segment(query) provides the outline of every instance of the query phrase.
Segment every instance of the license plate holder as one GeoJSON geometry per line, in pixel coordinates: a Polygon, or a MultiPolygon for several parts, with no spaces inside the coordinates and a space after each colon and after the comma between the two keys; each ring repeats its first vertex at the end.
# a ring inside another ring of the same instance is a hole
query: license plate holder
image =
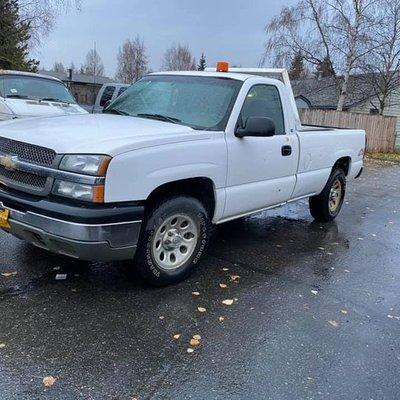
{"type": "Polygon", "coordinates": [[[0,228],[4,228],[9,229],[10,227],[9,221],[10,211],[7,209],[0,207],[0,228]]]}

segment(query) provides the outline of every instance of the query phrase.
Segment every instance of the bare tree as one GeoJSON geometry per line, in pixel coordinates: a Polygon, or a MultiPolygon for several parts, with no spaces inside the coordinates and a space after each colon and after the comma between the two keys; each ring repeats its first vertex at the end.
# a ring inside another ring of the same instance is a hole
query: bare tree
{"type": "Polygon", "coordinates": [[[95,49],[92,49],[87,53],[85,63],[81,68],[80,72],[88,75],[101,76],[104,74],[104,67],[101,58],[95,49]]]}
{"type": "Polygon", "coordinates": [[[56,72],[61,73],[65,73],[66,71],[66,70],[62,62],[55,62],[52,68],[53,71],[56,72]]]}
{"type": "Polygon", "coordinates": [[[145,74],[148,72],[148,58],[146,54],[146,49],[143,40],[138,36],[133,40],[127,39],[123,45],[119,50],[118,57],[118,61],[116,77],[117,80],[126,83],[133,83],[140,79],[145,74]]]}
{"type": "Polygon", "coordinates": [[[365,79],[373,94],[371,103],[372,107],[376,109],[379,114],[383,115],[386,108],[391,105],[395,105],[393,102],[392,95],[399,90],[400,82],[400,0],[382,0],[381,6],[378,13],[379,29],[375,31],[376,40],[381,44],[374,52],[367,55],[363,61],[361,67],[365,75],[365,79]]]}
{"type": "Polygon", "coordinates": [[[376,49],[380,45],[371,37],[377,22],[375,16],[378,0],[301,0],[294,6],[284,8],[279,15],[269,22],[266,28],[268,38],[264,60],[272,56],[277,64],[287,64],[288,58],[292,59],[296,53],[301,52],[306,62],[315,65],[325,65],[335,76],[342,75],[338,78],[339,98],[337,106],[338,111],[343,110],[347,94],[348,82],[351,74],[357,67],[361,59],[376,49]]]}
{"type": "Polygon", "coordinates": [[[81,5],[81,0],[18,0],[19,9],[20,11],[21,21],[30,24],[31,36],[31,46],[33,47],[40,43],[41,38],[49,34],[54,27],[57,17],[61,14],[71,9],[80,9],[81,5]]]}
{"type": "Polygon", "coordinates": [[[192,70],[196,70],[196,60],[192,55],[188,46],[186,45],[174,44],[166,51],[163,58],[162,67],[163,70],[177,71],[192,70]]]}

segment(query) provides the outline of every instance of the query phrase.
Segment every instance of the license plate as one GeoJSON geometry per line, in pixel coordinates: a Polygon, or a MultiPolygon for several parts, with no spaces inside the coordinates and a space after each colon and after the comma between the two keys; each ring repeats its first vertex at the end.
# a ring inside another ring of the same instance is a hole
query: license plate
{"type": "Polygon", "coordinates": [[[10,213],[8,209],[0,209],[0,228],[10,228],[9,219],[9,215],[10,213]]]}

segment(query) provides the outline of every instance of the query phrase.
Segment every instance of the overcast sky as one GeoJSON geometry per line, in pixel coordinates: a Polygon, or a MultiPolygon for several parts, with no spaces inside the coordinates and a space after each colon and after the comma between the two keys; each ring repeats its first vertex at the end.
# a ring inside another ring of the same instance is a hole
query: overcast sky
{"type": "Polygon", "coordinates": [[[234,64],[251,67],[257,66],[261,57],[265,40],[264,29],[267,20],[279,12],[283,4],[291,4],[294,0],[279,1],[269,0],[151,0],[144,1],[129,0],[82,0],[82,11],[71,11],[66,15],[59,17],[56,27],[36,50],[34,54],[41,62],[40,66],[49,69],[55,61],[61,61],[68,66],[72,60],[77,67],[83,63],[87,52],[96,40],[97,49],[103,61],[107,75],[113,77],[115,73],[118,49],[125,39],[133,38],[138,34],[144,39],[151,69],[159,70],[164,51],[173,43],[188,44],[196,59],[205,51],[208,65],[212,66],[218,60],[227,60],[234,64]]]}

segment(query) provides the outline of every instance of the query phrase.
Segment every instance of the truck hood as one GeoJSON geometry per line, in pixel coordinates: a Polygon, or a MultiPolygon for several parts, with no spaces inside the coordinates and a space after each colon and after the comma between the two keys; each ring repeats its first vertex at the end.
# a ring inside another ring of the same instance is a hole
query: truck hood
{"type": "Polygon", "coordinates": [[[15,140],[54,149],[57,153],[96,154],[107,154],[113,156],[132,150],[147,147],[193,140],[206,139],[212,134],[204,131],[198,131],[186,126],[149,119],[107,114],[84,114],[82,115],[41,118],[30,118],[0,123],[0,136],[15,140]]]}
{"type": "Polygon", "coordinates": [[[69,104],[57,102],[41,101],[32,100],[16,99],[7,98],[4,103],[18,118],[47,116],[56,115],[54,116],[67,115],[82,114],[87,112],[83,108],[76,104],[69,104]]]}

